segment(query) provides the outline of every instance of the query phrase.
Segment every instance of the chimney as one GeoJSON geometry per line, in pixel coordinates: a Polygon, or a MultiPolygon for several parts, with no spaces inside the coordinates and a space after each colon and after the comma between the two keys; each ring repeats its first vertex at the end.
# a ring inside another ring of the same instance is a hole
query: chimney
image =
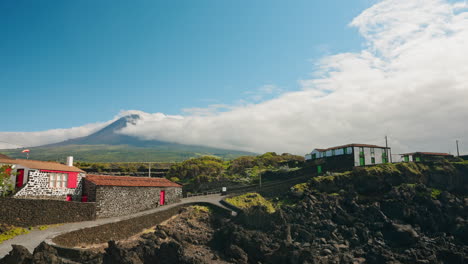
{"type": "Polygon", "coordinates": [[[68,156],[67,158],[66,165],[69,166],[73,166],[73,156],[68,156]]]}

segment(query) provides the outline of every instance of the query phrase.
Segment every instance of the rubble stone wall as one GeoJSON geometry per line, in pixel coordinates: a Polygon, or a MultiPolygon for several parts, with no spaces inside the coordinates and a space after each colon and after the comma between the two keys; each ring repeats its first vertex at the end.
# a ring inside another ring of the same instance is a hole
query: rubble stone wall
{"type": "Polygon", "coordinates": [[[24,227],[72,222],[95,220],[95,203],[66,202],[66,201],[35,199],[3,198],[0,198],[0,223],[1,223],[24,227]]]}
{"type": "Polygon", "coordinates": [[[160,206],[160,195],[161,191],[165,190],[165,204],[169,204],[178,202],[182,196],[182,188],[178,187],[133,187],[111,186],[97,186],[96,189],[95,199],[96,203],[96,214],[98,218],[128,215],[134,213],[155,208],[160,206]]]}

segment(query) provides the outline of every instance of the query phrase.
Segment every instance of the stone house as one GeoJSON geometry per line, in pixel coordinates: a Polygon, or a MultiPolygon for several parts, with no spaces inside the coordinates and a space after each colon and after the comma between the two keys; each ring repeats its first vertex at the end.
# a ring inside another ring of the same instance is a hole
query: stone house
{"type": "Polygon", "coordinates": [[[177,202],[182,198],[182,186],[167,179],[163,178],[131,177],[125,176],[87,175],[84,180],[83,191],[83,195],[90,202],[96,202],[96,217],[109,217],[126,215],[142,211],[177,202]]]}
{"type": "Polygon", "coordinates": [[[390,162],[388,156],[391,156],[391,149],[386,147],[374,145],[354,143],[350,144],[322,149],[315,149],[310,153],[305,155],[306,161],[316,167],[316,172],[319,174],[329,171],[340,171],[352,169],[354,167],[381,164],[390,162]]]}
{"type": "Polygon", "coordinates": [[[71,200],[79,200],[81,197],[81,189],[82,179],[85,175],[84,171],[72,165],[73,160],[70,156],[67,161],[67,165],[55,162],[49,162],[25,159],[0,159],[0,164],[12,165],[12,174],[10,180],[15,186],[15,192],[14,197],[19,198],[40,198],[44,199],[71,200]]]}

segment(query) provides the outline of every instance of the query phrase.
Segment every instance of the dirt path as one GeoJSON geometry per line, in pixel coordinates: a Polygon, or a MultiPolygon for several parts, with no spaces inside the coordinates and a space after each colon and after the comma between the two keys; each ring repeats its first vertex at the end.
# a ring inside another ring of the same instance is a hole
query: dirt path
{"type": "Polygon", "coordinates": [[[94,227],[110,223],[117,222],[158,212],[167,210],[171,208],[185,204],[198,203],[209,203],[228,210],[230,210],[220,203],[224,196],[217,194],[215,195],[200,196],[194,197],[184,198],[178,203],[167,205],[138,213],[126,216],[107,218],[99,219],[92,221],[79,222],[71,223],[67,223],[44,230],[35,230],[30,232],[30,233],[18,236],[10,240],[4,241],[0,246],[0,258],[3,258],[12,248],[11,246],[15,244],[25,246],[31,253],[43,240],[50,239],[61,234],[89,227],[94,227]]]}

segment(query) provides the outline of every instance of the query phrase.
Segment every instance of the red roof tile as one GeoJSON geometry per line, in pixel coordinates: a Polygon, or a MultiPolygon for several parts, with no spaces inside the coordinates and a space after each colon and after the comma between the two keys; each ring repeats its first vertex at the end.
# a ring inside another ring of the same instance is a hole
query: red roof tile
{"type": "Polygon", "coordinates": [[[18,159],[0,159],[0,163],[15,164],[20,165],[24,167],[32,169],[45,170],[59,171],[76,172],[84,172],[84,171],[76,167],[72,166],[67,166],[67,165],[55,162],[40,161],[36,160],[18,159]]]}
{"type": "Polygon", "coordinates": [[[182,186],[167,179],[163,178],[153,178],[141,177],[119,176],[92,175],[87,175],[85,179],[99,186],[119,186],[134,187],[132,186],[139,187],[182,187],[182,186]]]}

